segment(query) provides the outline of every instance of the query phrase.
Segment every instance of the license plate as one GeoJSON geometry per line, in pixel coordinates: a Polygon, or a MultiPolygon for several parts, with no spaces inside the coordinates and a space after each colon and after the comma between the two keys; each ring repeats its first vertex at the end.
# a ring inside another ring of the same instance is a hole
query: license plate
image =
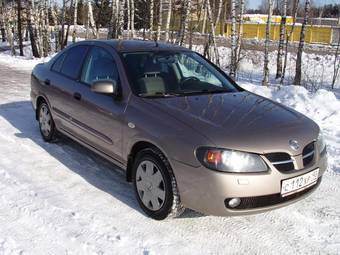
{"type": "Polygon", "coordinates": [[[316,184],[318,178],[319,170],[320,169],[317,169],[302,175],[292,178],[282,181],[281,192],[281,196],[287,196],[294,193],[298,192],[311,186],[315,184],[316,184]]]}

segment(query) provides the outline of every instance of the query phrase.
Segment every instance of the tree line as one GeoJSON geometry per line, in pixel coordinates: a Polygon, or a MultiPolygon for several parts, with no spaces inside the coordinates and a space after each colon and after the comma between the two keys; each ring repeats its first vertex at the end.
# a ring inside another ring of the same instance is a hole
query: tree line
{"type": "MultiPolygon", "coordinates": [[[[69,36],[74,43],[77,37],[96,38],[104,37],[108,39],[125,38],[138,38],[146,40],[160,40],[192,48],[193,44],[199,44],[203,46],[203,55],[220,66],[220,58],[216,33],[219,30],[223,32],[227,23],[231,23],[231,32],[230,45],[231,49],[230,64],[221,67],[228,69],[231,77],[236,78],[238,73],[241,60],[243,25],[247,2],[243,0],[64,0],[60,1],[44,0],[0,0],[0,33],[3,41],[7,41],[11,49],[12,55],[16,54],[15,46],[19,48],[19,54],[23,55],[24,41],[29,41],[32,48],[33,57],[46,57],[52,52],[58,52],[67,45],[69,36]],[[197,38],[197,34],[205,36],[197,38]]],[[[260,8],[263,14],[267,14],[266,37],[264,44],[263,85],[269,85],[269,54],[271,23],[271,16],[276,14],[281,16],[279,41],[277,45],[276,78],[282,85],[286,76],[288,49],[291,43],[291,38],[296,25],[295,20],[299,15],[303,19],[297,52],[294,84],[301,85],[302,73],[302,55],[305,45],[306,26],[310,17],[316,14],[323,16],[327,13],[331,15],[339,15],[339,5],[326,5],[322,7],[313,7],[310,0],[263,0],[260,8]],[[291,29],[287,30],[286,25],[287,15],[295,18],[291,29]]],[[[334,67],[333,88],[339,71],[339,41],[335,57],[334,67]]]]}
{"type": "MultiPolygon", "coordinates": [[[[310,18],[338,18],[340,14],[340,4],[330,4],[318,5],[314,5],[312,0],[310,8],[310,18]]],[[[258,8],[256,9],[249,9],[248,8],[247,13],[251,14],[260,13],[266,13],[268,9],[268,1],[266,0],[262,0],[262,1],[258,8]]],[[[281,1],[276,1],[273,7],[273,14],[276,15],[281,15],[282,11],[281,1]]],[[[303,17],[304,13],[304,4],[305,3],[301,2],[297,5],[297,16],[299,17],[303,17]]],[[[287,8],[289,13],[293,10],[296,5],[296,0],[292,0],[294,1],[288,1],[287,8]]]]}

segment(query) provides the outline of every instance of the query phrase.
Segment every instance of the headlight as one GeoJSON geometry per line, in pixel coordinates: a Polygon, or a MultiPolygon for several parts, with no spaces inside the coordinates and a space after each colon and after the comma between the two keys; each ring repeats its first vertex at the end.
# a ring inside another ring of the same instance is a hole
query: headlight
{"type": "Polygon", "coordinates": [[[210,169],[227,172],[239,173],[243,173],[264,172],[268,170],[268,167],[259,155],[251,153],[247,153],[238,151],[222,149],[202,147],[197,149],[196,154],[197,159],[205,166],[210,169]]]}
{"type": "Polygon", "coordinates": [[[326,144],[325,144],[322,132],[320,131],[319,135],[316,142],[319,154],[320,153],[322,153],[326,147],[326,144]]]}

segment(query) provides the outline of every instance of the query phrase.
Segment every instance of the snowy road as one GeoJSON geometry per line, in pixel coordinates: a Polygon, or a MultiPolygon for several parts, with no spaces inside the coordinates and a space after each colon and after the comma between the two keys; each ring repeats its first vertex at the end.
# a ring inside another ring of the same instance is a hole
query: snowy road
{"type": "MultiPolygon", "coordinates": [[[[326,117],[316,116],[317,120],[325,130],[325,134],[329,143],[330,165],[318,190],[308,198],[291,206],[264,214],[244,217],[225,218],[205,216],[190,211],[185,213],[181,218],[159,222],[146,218],[141,211],[134,197],[131,186],[125,182],[124,176],[115,170],[114,166],[68,139],[62,140],[55,144],[46,144],[41,139],[29,99],[29,73],[15,70],[0,64],[0,254],[170,254],[293,254],[340,254],[340,141],[339,102],[326,117]]],[[[290,100],[287,104],[303,112],[300,99],[279,97],[279,93],[270,95],[276,100],[290,100]]]]}

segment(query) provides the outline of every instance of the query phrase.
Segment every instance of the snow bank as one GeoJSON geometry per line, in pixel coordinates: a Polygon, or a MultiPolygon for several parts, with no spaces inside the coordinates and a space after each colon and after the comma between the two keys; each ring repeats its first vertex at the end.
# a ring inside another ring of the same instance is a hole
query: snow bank
{"type": "Polygon", "coordinates": [[[11,56],[11,54],[9,50],[2,52],[0,52],[0,63],[19,70],[24,70],[29,71],[33,69],[36,64],[41,63],[47,62],[52,58],[53,54],[51,56],[44,58],[34,58],[32,55],[32,51],[30,45],[23,47],[24,51],[24,56],[19,56],[19,51],[20,50],[16,49],[17,56],[11,56]]]}
{"type": "Polygon", "coordinates": [[[257,94],[271,99],[294,109],[304,114],[315,121],[321,128],[329,146],[328,148],[330,155],[329,161],[331,162],[330,167],[335,171],[340,173],[340,162],[339,158],[340,150],[340,102],[337,98],[334,93],[320,88],[316,93],[312,93],[300,86],[273,86],[265,87],[256,85],[249,83],[239,83],[242,87],[257,94]]]}
{"type": "Polygon", "coordinates": [[[273,86],[265,87],[256,85],[249,83],[241,82],[240,85],[244,88],[255,93],[274,100],[278,102],[288,106],[308,116],[314,120],[320,125],[323,125],[326,120],[327,125],[331,125],[340,124],[340,102],[339,101],[334,94],[334,93],[323,89],[319,89],[316,93],[312,93],[303,87],[299,86],[273,86]],[[339,121],[338,123],[335,122],[339,121]]]}
{"type": "Polygon", "coordinates": [[[9,55],[0,53],[0,63],[16,69],[29,71],[33,69],[33,67],[39,63],[41,63],[48,62],[50,58],[38,59],[34,58],[22,57],[19,56],[11,57],[9,55]]]}

